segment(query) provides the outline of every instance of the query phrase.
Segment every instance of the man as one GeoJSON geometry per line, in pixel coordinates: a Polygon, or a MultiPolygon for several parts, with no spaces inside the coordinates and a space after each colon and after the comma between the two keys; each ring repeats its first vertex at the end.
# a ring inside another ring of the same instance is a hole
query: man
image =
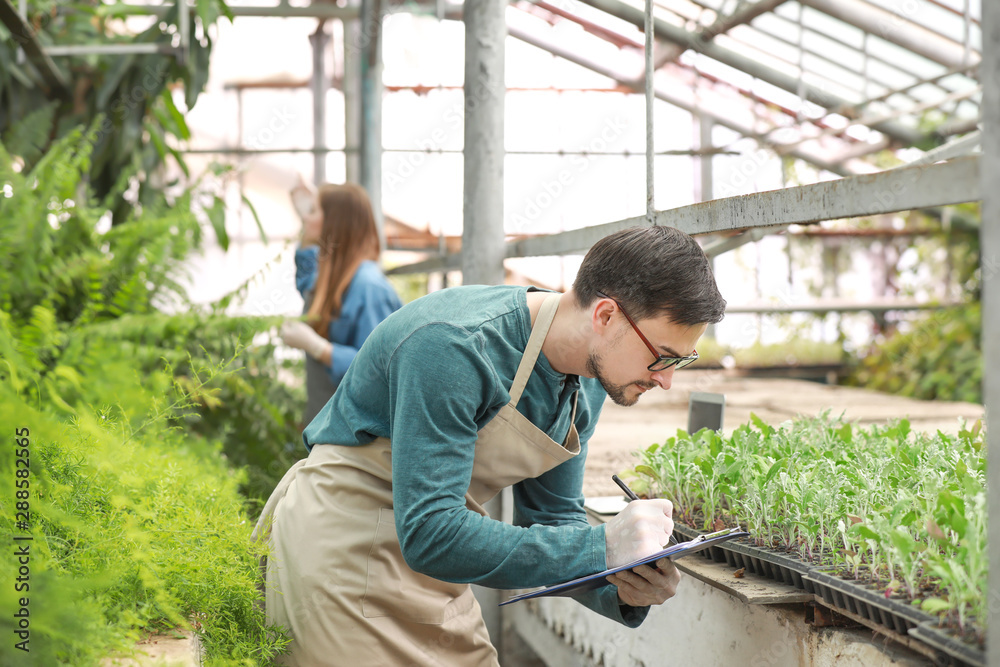
{"type": "MultiPolygon", "coordinates": [[[[560,295],[517,286],[468,286],[444,290],[418,299],[387,318],[366,341],[333,398],[303,433],[311,455],[288,472],[269,500],[255,534],[260,538],[270,526],[266,605],[269,621],[289,629],[294,639],[287,665],[497,665],[497,660],[469,582],[506,590],[548,585],[622,565],[663,548],[673,528],[669,500],[635,501],[604,526],[590,527],[583,511],[582,484],[587,443],[606,395],[620,405],[633,405],[648,388],[669,388],[674,371],[697,358],[694,346],[709,324],[722,320],[725,306],[704,253],[693,239],[671,227],[629,228],[599,241],[585,257],[571,291],[560,295]],[[506,486],[513,486],[514,525],[489,519],[481,506],[506,486]]],[[[577,598],[592,610],[635,628],[652,606],[673,596],[680,574],[666,559],[609,577],[610,584],[577,598]]]]}

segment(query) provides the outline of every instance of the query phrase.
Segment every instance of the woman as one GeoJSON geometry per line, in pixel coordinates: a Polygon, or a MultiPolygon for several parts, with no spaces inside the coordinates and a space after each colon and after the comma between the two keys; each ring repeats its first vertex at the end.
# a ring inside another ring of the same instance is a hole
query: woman
{"type": "Polygon", "coordinates": [[[289,320],[281,327],[281,336],[285,343],[306,352],[307,402],[303,425],[307,425],[330,399],[364,341],[382,320],[401,306],[400,299],[378,266],[380,245],[370,201],[364,189],[356,184],[348,183],[342,185],[324,184],[317,194],[319,208],[298,206],[303,194],[292,192],[303,218],[303,228],[300,246],[296,251],[296,285],[306,302],[305,320],[289,320]]]}

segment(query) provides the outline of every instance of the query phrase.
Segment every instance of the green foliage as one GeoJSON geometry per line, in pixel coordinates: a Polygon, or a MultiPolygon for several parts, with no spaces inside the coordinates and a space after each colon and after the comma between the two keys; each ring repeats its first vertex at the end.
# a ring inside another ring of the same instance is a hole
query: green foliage
{"type": "Polygon", "coordinates": [[[905,420],[886,426],[861,427],[825,416],[813,419],[802,418],[774,428],[753,415],[751,425],[741,426],[728,438],[706,429],[690,436],[685,432],[638,453],[641,463],[634,468],[661,496],[673,500],[675,519],[704,530],[735,523],[745,525],[759,545],[784,549],[818,565],[828,566],[878,585],[888,596],[904,594],[920,600],[927,611],[945,613],[958,627],[982,634],[986,613],[986,455],[980,423],[954,437],[938,432],[934,437],[912,432],[905,420]]]}
{"type": "Polygon", "coordinates": [[[177,382],[186,389],[198,407],[174,418],[189,434],[222,440],[224,454],[231,464],[245,469],[246,477],[242,490],[253,508],[261,506],[284,473],[304,452],[297,424],[305,398],[303,387],[292,388],[277,379],[283,365],[275,360],[275,343],[268,333],[275,323],[274,318],[234,318],[190,312],[182,315],[126,316],[112,322],[86,328],[79,333],[85,336],[95,336],[117,345],[144,374],[168,367],[177,382]],[[227,372],[202,383],[202,369],[217,363],[228,359],[227,372]],[[249,346],[254,336],[264,339],[249,346]]]}
{"type": "Polygon", "coordinates": [[[800,337],[793,337],[783,342],[777,343],[763,344],[758,341],[747,347],[733,347],[719,343],[716,339],[704,337],[698,343],[699,360],[693,368],[717,367],[731,362],[735,368],[754,369],[783,366],[795,366],[839,364],[845,354],[840,344],[815,341],[800,337]]]}
{"type": "MultiPolygon", "coordinates": [[[[0,529],[7,535],[31,535],[31,654],[23,654],[9,641],[0,645],[0,664],[91,665],[113,650],[128,651],[142,632],[181,626],[197,628],[208,652],[208,664],[266,664],[287,640],[265,628],[263,612],[257,607],[258,557],[248,540],[252,522],[241,488],[257,501],[272,488],[301,445],[295,420],[304,399],[279,382],[268,318],[233,318],[193,310],[179,282],[183,260],[200,246],[200,228],[187,191],[169,203],[162,197],[131,209],[121,225],[108,225],[109,203],[89,197],[84,186],[95,131],[74,130],[55,143],[29,171],[0,145],[0,329],[0,428],[13,448],[15,429],[27,428],[30,434],[29,526],[16,525],[16,457],[0,457],[0,529]],[[186,308],[187,314],[165,315],[162,308],[186,308]]],[[[0,591],[0,631],[12,638],[19,599],[11,585],[0,591]]],[[[15,581],[17,562],[0,558],[0,578],[15,581]]]]}
{"type": "Polygon", "coordinates": [[[810,340],[799,336],[781,343],[771,344],[755,343],[748,347],[731,350],[736,367],[741,368],[755,368],[775,366],[823,365],[840,363],[845,355],[841,344],[810,340]]]}
{"type": "Polygon", "coordinates": [[[851,384],[896,394],[923,399],[957,400],[982,403],[983,360],[981,342],[981,305],[977,303],[966,307],[941,310],[918,321],[910,332],[896,332],[884,343],[859,361],[850,378],[851,384]]]}
{"type": "MultiPolygon", "coordinates": [[[[212,43],[210,28],[220,16],[232,17],[223,0],[199,1],[186,26],[191,37],[186,54],[175,48],[181,31],[176,3],[171,3],[165,16],[137,35],[127,33],[123,19],[138,10],[123,3],[107,4],[99,0],[59,2],[36,0],[27,3],[28,22],[39,45],[158,44],[162,53],[113,56],[86,55],[56,58],[56,67],[68,83],[64,88],[47,85],[35,68],[17,63],[16,51],[24,37],[17,39],[0,23],[0,135],[10,152],[21,157],[29,169],[47,148],[80,125],[94,125],[97,131],[92,158],[87,168],[88,186],[101,200],[118,189],[119,175],[124,171],[140,174],[138,201],[144,205],[158,197],[145,178],[170,156],[187,170],[172,142],[189,138],[188,127],[171,94],[171,87],[180,86],[187,109],[192,108],[207,81],[212,43]]],[[[129,202],[117,198],[112,208],[115,223],[128,216],[129,202]]]]}
{"type": "Polygon", "coordinates": [[[387,276],[390,282],[404,304],[414,300],[428,293],[428,276],[425,274],[405,274],[403,275],[393,275],[387,276]]]}
{"type": "MultiPolygon", "coordinates": [[[[15,477],[15,457],[4,457],[0,465],[0,503],[6,507],[0,519],[3,534],[32,536],[28,580],[30,589],[18,594],[8,585],[0,593],[3,610],[17,610],[20,594],[30,599],[30,654],[23,654],[9,642],[0,643],[0,664],[93,665],[111,651],[127,652],[142,633],[177,627],[198,628],[212,664],[264,664],[286,641],[268,630],[257,602],[257,555],[248,545],[249,522],[238,487],[243,478],[218,455],[220,444],[171,425],[194,404],[193,399],[211,377],[229,372],[226,368],[203,369],[207,378],[189,389],[162,372],[140,376],[114,343],[94,338],[91,343],[105,361],[102,381],[95,387],[83,382],[77,400],[70,399],[74,417],[68,421],[43,390],[38,406],[25,401],[8,382],[0,382],[0,426],[11,448],[18,428],[27,433],[24,459],[29,476],[15,477]],[[17,491],[27,491],[27,526],[16,524],[23,518],[9,510],[17,491]],[[28,479],[28,488],[15,490],[15,481],[28,479]],[[97,408],[93,401],[110,400],[97,408]]],[[[39,382],[39,374],[5,355],[4,361],[30,386],[39,382]]],[[[28,348],[5,325],[0,330],[4,348],[28,348]]],[[[3,580],[15,582],[18,564],[11,558],[0,561],[3,580]]],[[[4,612],[0,627],[11,638],[17,620],[4,612]]]]}
{"type": "MultiPolygon", "coordinates": [[[[93,128],[86,132],[78,128],[60,139],[30,171],[22,171],[13,157],[0,145],[0,180],[4,188],[0,206],[0,243],[9,251],[0,256],[1,307],[17,319],[27,318],[37,305],[51,307],[60,322],[81,326],[120,316],[124,313],[150,313],[183,295],[176,281],[183,260],[199,245],[201,238],[199,222],[191,212],[190,193],[184,193],[171,203],[161,197],[132,212],[127,221],[142,217],[142,224],[119,225],[102,234],[96,231],[113,200],[122,194],[119,188],[101,202],[94,201],[88,196],[85,181],[97,132],[93,128]]],[[[127,173],[118,181],[121,189],[128,184],[127,173]]]]}

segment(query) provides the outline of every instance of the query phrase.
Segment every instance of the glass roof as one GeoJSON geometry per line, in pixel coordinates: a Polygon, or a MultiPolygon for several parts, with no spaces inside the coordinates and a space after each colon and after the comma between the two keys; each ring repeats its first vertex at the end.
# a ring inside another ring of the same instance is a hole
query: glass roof
{"type": "MultiPolygon", "coordinates": [[[[656,89],[691,86],[703,106],[733,116],[752,115],[746,135],[761,139],[780,152],[795,149],[815,152],[818,163],[842,165],[844,173],[867,170],[856,161],[869,147],[874,154],[883,148],[942,143],[954,129],[975,130],[982,96],[975,69],[981,58],[981,0],[654,0],[654,20],[672,28],[667,32],[657,30],[656,89]],[[677,46],[679,34],[681,42],[692,38],[712,47],[694,49],[677,46]]],[[[637,0],[555,0],[513,3],[513,7],[551,25],[547,30],[538,26],[534,34],[549,34],[553,46],[575,49],[582,54],[599,52],[602,40],[631,55],[623,70],[643,74],[641,15],[645,4],[637,0]],[[584,28],[570,43],[560,25],[569,22],[584,28]]]]}

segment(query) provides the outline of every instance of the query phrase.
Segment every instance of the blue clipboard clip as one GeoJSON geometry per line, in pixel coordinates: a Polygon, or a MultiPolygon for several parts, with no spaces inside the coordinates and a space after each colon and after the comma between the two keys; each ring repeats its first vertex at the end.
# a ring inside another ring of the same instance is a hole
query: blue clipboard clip
{"type": "Polygon", "coordinates": [[[497,606],[502,606],[527,599],[550,596],[572,596],[611,584],[605,578],[612,574],[654,562],[662,558],[674,560],[699,552],[718,543],[741,537],[748,537],[750,534],[739,527],[734,527],[701,535],[692,540],[673,545],[641,559],[608,570],[512,597],[497,606]]]}

